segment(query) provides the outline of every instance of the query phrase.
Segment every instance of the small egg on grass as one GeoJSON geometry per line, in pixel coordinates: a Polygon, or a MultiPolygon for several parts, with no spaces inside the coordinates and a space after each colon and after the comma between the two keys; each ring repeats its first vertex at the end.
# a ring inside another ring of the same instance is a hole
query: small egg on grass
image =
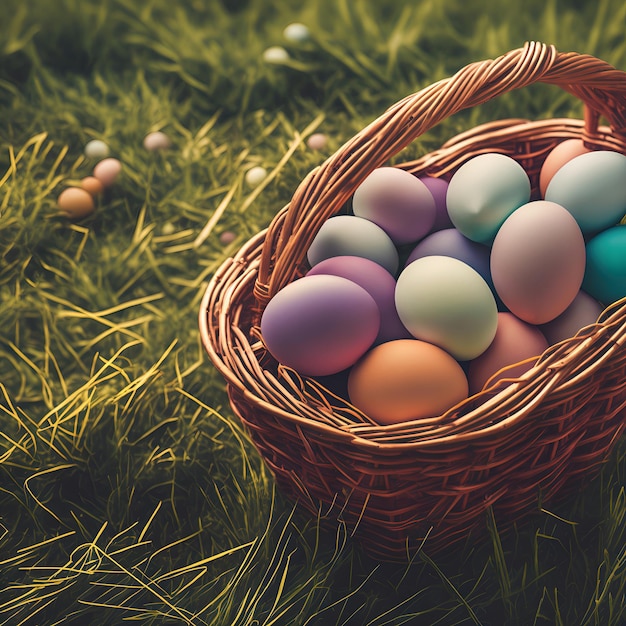
{"type": "Polygon", "coordinates": [[[267,176],[267,171],[264,167],[260,166],[254,166],[246,172],[245,177],[246,182],[249,186],[254,187],[258,186],[267,176]]]}
{"type": "Polygon", "coordinates": [[[110,152],[109,147],[104,141],[96,139],[90,141],[85,145],[84,149],[84,153],[87,158],[94,159],[102,159],[108,157],[110,152]]]}
{"type": "Polygon", "coordinates": [[[80,181],[81,188],[85,190],[94,197],[102,194],[104,190],[104,187],[101,181],[97,178],[93,176],[87,176],[80,181]]]}
{"type": "Polygon", "coordinates": [[[307,26],[301,23],[295,22],[286,26],[283,32],[283,36],[289,41],[297,43],[301,43],[307,41],[310,37],[310,32],[307,26]]]}
{"type": "Polygon", "coordinates": [[[95,209],[95,205],[92,195],[84,189],[79,187],[70,187],[62,191],[57,200],[58,207],[62,215],[73,220],[78,220],[86,217],[93,213],[95,209]]]}
{"type": "Polygon", "coordinates": [[[146,150],[154,152],[155,151],[165,150],[171,147],[171,140],[163,131],[156,131],[147,134],[143,141],[143,145],[146,150]]]}
{"type": "Polygon", "coordinates": [[[219,235],[219,240],[222,245],[228,245],[233,242],[236,238],[236,234],[232,231],[225,231],[219,235]]]}
{"type": "Polygon", "coordinates": [[[288,61],[290,57],[288,52],[283,47],[279,46],[272,46],[263,51],[263,60],[268,63],[276,64],[280,64],[288,61]]]}
{"type": "Polygon", "coordinates": [[[109,187],[115,182],[122,169],[122,164],[118,159],[112,158],[106,158],[98,163],[93,170],[93,176],[99,180],[104,187],[109,187]]]}
{"type": "Polygon", "coordinates": [[[312,150],[321,150],[325,148],[328,142],[328,139],[326,135],[322,133],[314,133],[308,138],[307,142],[307,146],[312,150]]]}

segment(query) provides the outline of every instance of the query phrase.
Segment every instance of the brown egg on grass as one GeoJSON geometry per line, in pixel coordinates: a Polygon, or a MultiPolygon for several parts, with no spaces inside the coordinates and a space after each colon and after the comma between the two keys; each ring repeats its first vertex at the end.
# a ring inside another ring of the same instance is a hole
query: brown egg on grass
{"type": "Polygon", "coordinates": [[[95,197],[100,195],[104,192],[104,187],[101,181],[97,178],[93,176],[89,176],[84,178],[80,181],[80,185],[82,189],[86,190],[91,196],[95,197]]]}
{"type": "Polygon", "coordinates": [[[57,201],[58,207],[62,215],[70,219],[75,220],[82,219],[92,214],[95,209],[95,205],[92,195],[84,189],[79,187],[69,187],[60,194],[57,201]]]}

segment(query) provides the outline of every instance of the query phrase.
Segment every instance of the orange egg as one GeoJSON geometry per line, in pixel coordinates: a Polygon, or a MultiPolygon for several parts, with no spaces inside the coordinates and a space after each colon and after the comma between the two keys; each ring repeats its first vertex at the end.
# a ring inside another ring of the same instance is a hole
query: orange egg
{"type": "Polygon", "coordinates": [[[432,344],[416,339],[400,339],[380,344],[372,349],[352,367],[348,380],[348,392],[351,403],[381,425],[394,424],[416,419],[438,416],[468,396],[468,384],[466,376],[458,362],[444,350],[432,344]]]}
{"type": "Polygon", "coordinates": [[[82,189],[84,189],[93,196],[97,196],[102,194],[104,190],[104,186],[100,180],[93,176],[89,176],[82,179],[80,184],[82,189]]]}
{"type": "MultiPolygon", "coordinates": [[[[548,343],[545,337],[537,327],[524,322],[509,312],[499,312],[498,317],[498,323],[495,337],[488,349],[469,363],[468,377],[471,394],[479,392],[490,378],[503,368],[540,355],[547,349],[548,343]]],[[[491,381],[492,384],[501,378],[516,378],[527,372],[534,364],[534,360],[506,370],[491,381]]]]}
{"type": "Polygon", "coordinates": [[[69,187],[60,194],[57,201],[58,206],[62,214],[71,219],[81,219],[91,214],[95,209],[94,201],[90,193],[84,189],[77,187],[69,187]]]}
{"type": "Polygon", "coordinates": [[[556,172],[559,169],[567,162],[571,160],[575,157],[585,153],[590,152],[590,150],[584,146],[583,141],[579,139],[570,139],[562,142],[554,147],[548,155],[545,160],[540,171],[540,178],[539,182],[541,198],[545,198],[545,193],[549,183],[556,172]]]}

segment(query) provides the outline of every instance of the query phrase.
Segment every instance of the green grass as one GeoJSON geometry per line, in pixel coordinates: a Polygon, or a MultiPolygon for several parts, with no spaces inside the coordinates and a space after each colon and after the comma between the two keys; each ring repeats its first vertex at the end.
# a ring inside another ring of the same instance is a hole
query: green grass
{"type": "MultiPolygon", "coordinates": [[[[377,563],[339,529],[321,526],[280,494],[228,405],[223,382],[201,349],[196,323],[199,301],[210,277],[223,260],[263,227],[289,199],[306,173],[399,99],[477,60],[496,56],[533,39],[597,56],[626,69],[626,9],[620,0],[506,3],[494,0],[395,2],[318,0],[313,2],[120,0],[4,0],[0,42],[0,624],[81,624],[306,625],[496,624],[617,626],[626,622],[626,448],[621,444],[598,478],[556,509],[540,510],[524,525],[501,536],[496,518],[489,521],[490,540],[462,545],[449,554],[421,554],[407,564],[377,563]],[[103,138],[124,165],[124,173],[91,218],[72,224],[57,214],[56,199],[61,190],[92,172],[93,164],[82,155],[90,138],[103,138]],[[146,132],[166,130],[175,144],[167,153],[148,154],[140,144],[146,132]],[[299,45],[283,41],[282,28],[295,20],[309,25],[313,40],[299,45]],[[252,165],[263,165],[273,174],[263,189],[249,189],[242,175],[252,165]],[[260,55],[270,44],[288,47],[292,60],[284,66],[266,65],[260,55]],[[326,150],[312,153],[301,139],[315,130],[330,136],[326,150]],[[238,235],[232,244],[222,245],[218,236],[229,229],[238,235]]],[[[555,88],[534,86],[445,121],[408,147],[403,159],[426,153],[459,131],[497,117],[580,116],[581,104],[555,88]]]]}

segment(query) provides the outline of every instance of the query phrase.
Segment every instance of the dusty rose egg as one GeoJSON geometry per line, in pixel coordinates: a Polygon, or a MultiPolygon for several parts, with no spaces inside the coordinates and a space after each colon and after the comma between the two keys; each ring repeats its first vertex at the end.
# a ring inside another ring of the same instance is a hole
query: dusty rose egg
{"type": "Polygon", "coordinates": [[[71,219],[81,219],[91,214],[95,209],[94,200],[90,193],[84,189],[77,187],[69,187],[60,194],[57,201],[58,206],[62,214],[71,219]]]}
{"type": "Polygon", "coordinates": [[[113,158],[106,158],[101,161],[94,167],[93,176],[99,180],[105,188],[114,184],[122,169],[122,163],[117,159],[113,158]]]}
{"type": "Polygon", "coordinates": [[[493,242],[490,260],[492,280],[498,294],[508,309],[519,318],[531,324],[543,324],[560,315],[571,303],[580,289],[584,275],[586,254],[583,235],[574,217],[563,207],[553,202],[539,200],[524,205],[512,213],[501,226],[493,242]]]}
{"type": "MultiPolygon", "coordinates": [[[[505,367],[533,357],[538,357],[547,349],[548,343],[545,337],[537,327],[527,324],[509,312],[500,312],[495,336],[492,342],[485,352],[470,362],[468,372],[470,395],[479,392],[490,378],[500,370],[505,367]]],[[[521,364],[514,368],[510,368],[490,382],[494,383],[501,378],[517,378],[527,371],[534,365],[534,361],[521,364]]]]}
{"type": "Polygon", "coordinates": [[[372,349],[352,367],[348,379],[348,392],[351,403],[380,424],[393,424],[411,420],[438,416],[468,396],[467,378],[460,365],[445,351],[430,343],[415,339],[401,339],[381,344],[372,349]]]}
{"type": "Polygon", "coordinates": [[[563,313],[553,320],[541,326],[540,329],[550,344],[554,344],[567,338],[574,337],[581,328],[596,322],[604,307],[589,294],[581,290],[563,313]]]}
{"type": "Polygon", "coordinates": [[[261,317],[261,331],[266,347],[276,360],[303,375],[324,376],[337,373],[353,365],[372,345],[379,331],[380,317],[378,306],[370,294],[360,286],[345,278],[329,275],[314,275],[301,278],[285,286],[268,303],[261,317]]]}

